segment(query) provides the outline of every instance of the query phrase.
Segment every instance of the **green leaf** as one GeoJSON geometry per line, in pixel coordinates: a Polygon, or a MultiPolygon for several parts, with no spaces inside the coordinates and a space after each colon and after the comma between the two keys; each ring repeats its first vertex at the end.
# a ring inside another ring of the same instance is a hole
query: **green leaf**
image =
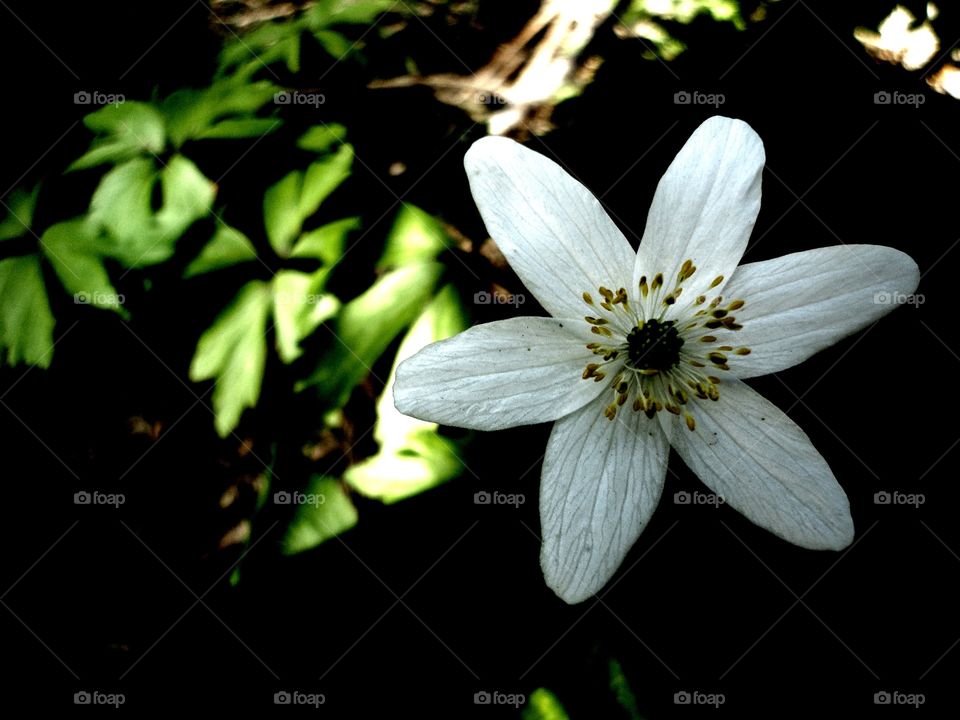
{"type": "Polygon", "coordinates": [[[317,30],[313,33],[314,37],[324,50],[339,61],[347,57],[350,53],[359,49],[358,43],[349,39],[338,31],[325,30],[317,30]]]}
{"type": "Polygon", "coordinates": [[[395,407],[393,401],[393,386],[397,365],[429,344],[452,336],[467,328],[466,317],[457,292],[452,285],[447,285],[437,295],[410,329],[399,347],[389,378],[377,405],[378,418],[373,435],[381,447],[377,454],[349,468],[343,478],[360,493],[390,503],[419,493],[454,478],[463,471],[456,443],[437,434],[437,425],[402,415],[395,407]]]}
{"type": "Polygon", "coordinates": [[[96,236],[91,225],[81,218],[56,224],[48,228],[41,238],[41,248],[67,292],[73,295],[75,304],[87,304],[116,311],[126,318],[128,314],[122,307],[124,298],[116,292],[102,261],[102,242],[96,236]]]}
{"type": "Polygon", "coordinates": [[[404,203],[399,211],[386,241],[384,251],[376,266],[380,270],[433,260],[448,246],[447,234],[438,220],[421,209],[408,203],[404,203]]]}
{"type": "Polygon", "coordinates": [[[244,75],[253,70],[259,70],[277,61],[283,61],[290,73],[298,73],[300,69],[300,22],[276,22],[263,24],[240,38],[232,38],[227,41],[220,56],[218,74],[224,74],[233,69],[242,67],[244,71],[239,74],[244,75]]]}
{"type": "Polygon", "coordinates": [[[322,153],[327,152],[332,145],[343,142],[346,136],[347,131],[345,126],[336,123],[313,126],[297,140],[297,146],[302,149],[322,153]]]}
{"type": "Polygon", "coordinates": [[[359,24],[364,25],[372,23],[382,13],[396,6],[395,0],[353,0],[349,2],[342,0],[320,0],[304,12],[304,18],[308,26],[314,30],[325,28],[340,24],[359,24]]]}
{"type": "Polygon", "coordinates": [[[141,267],[161,262],[173,255],[175,243],[192,223],[211,212],[216,186],[205,177],[191,161],[176,154],[159,173],[152,160],[145,158],[133,159],[115,167],[104,176],[93,195],[88,218],[94,227],[107,233],[112,241],[106,254],[115,258],[128,267],[141,267]],[[151,204],[152,189],[157,181],[161,183],[163,206],[154,214],[151,204]]]}
{"type": "Polygon", "coordinates": [[[343,253],[348,233],[360,227],[359,217],[350,217],[330,223],[312,231],[303,234],[291,250],[290,258],[311,258],[320,260],[328,267],[338,262],[343,253]]]}
{"type": "Polygon", "coordinates": [[[352,389],[369,373],[372,366],[396,336],[416,318],[431,298],[435,286],[443,271],[441,263],[427,263],[398,269],[382,276],[365,292],[344,306],[332,328],[335,338],[331,348],[322,359],[316,371],[306,380],[297,385],[298,390],[314,386],[322,401],[332,407],[340,407],[346,402],[352,389]]]}
{"type": "Polygon", "coordinates": [[[321,292],[328,271],[323,268],[312,274],[289,270],[282,270],[275,275],[272,281],[274,314],[277,349],[281,360],[286,363],[291,363],[302,354],[299,343],[310,334],[323,322],[336,314],[340,307],[339,301],[332,294],[321,292]]]}
{"type": "Polygon", "coordinates": [[[623,671],[621,664],[614,658],[609,659],[609,686],[617,701],[628,717],[632,720],[643,720],[639,711],[636,698],[623,671]]]}
{"type": "Polygon", "coordinates": [[[213,324],[201,335],[189,372],[190,379],[196,382],[214,378],[216,385],[212,396],[216,430],[221,437],[225,437],[237,426],[244,409],[255,406],[259,396],[267,354],[266,323],[271,303],[271,292],[267,283],[255,280],[244,285],[229,306],[223,310],[213,324]]]}
{"type": "Polygon", "coordinates": [[[223,120],[211,126],[198,135],[196,139],[210,139],[217,138],[232,139],[252,137],[261,137],[278,129],[282,123],[279,119],[267,118],[247,118],[245,119],[231,119],[223,120]]]}
{"type": "Polygon", "coordinates": [[[102,136],[93,141],[90,150],[69,166],[68,171],[93,167],[108,162],[121,162],[145,153],[156,154],[163,150],[166,138],[163,115],[154,107],[145,103],[132,101],[106,106],[87,115],[83,122],[90,130],[102,136]]]}
{"type": "Polygon", "coordinates": [[[294,242],[299,235],[304,221],[315,213],[323,201],[350,175],[353,157],[353,147],[345,143],[336,151],[311,164],[305,172],[293,171],[267,190],[264,197],[264,223],[269,242],[279,256],[288,258],[294,242]]]}
{"type": "Polygon", "coordinates": [[[546,688],[537,688],[530,696],[521,714],[522,720],[569,720],[569,716],[557,696],[546,688]]]}
{"type": "Polygon", "coordinates": [[[247,119],[272,100],[277,88],[269,81],[247,82],[242,78],[224,78],[205,89],[183,89],[173,93],[161,103],[161,110],[166,118],[168,135],[174,146],[178,147],[188,140],[202,138],[216,125],[226,119],[247,119]]]}
{"type": "Polygon", "coordinates": [[[313,548],[325,541],[355,526],[358,520],[358,515],[343,486],[337,479],[314,474],[305,492],[296,494],[288,493],[285,497],[279,493],[274,494],[274,502],[283,499],[289,502],[298,500],[296,513],[283,539],[282,552],[286,555],[296,554],[313,548]]]}
{"type": "Polygon", "coordinates": [[[40,188],[39,182],[29,193],[20,187],[11,192],[4,202],[8,210],[7,215],[0,224],[0,241],[20,237],[28,233],[32,225],[34,212],[40,188]]]}
{"type": "Polygon", "coordinates": [[[38,254],[33,254],[0,260],[0,354],[8,365],[15,366],[21,362],[46,368],[52,360],[54,319],[50,309],[38,254]]]}
{"type": "Polygon", "coordinates": [[[184,278],[188,278],[256,259],[256,251],[248,238],[238,230],[223,223],[218,223],[214,236],[204,247],[199,254],[187,267],[184,272],[184,278]]]}

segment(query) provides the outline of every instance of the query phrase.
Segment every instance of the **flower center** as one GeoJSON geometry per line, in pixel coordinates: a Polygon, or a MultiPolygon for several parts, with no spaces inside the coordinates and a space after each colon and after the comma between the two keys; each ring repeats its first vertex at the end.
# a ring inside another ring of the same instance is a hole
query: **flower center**
{"type": "Polygon", "coordinates": [[[674,321],[652,319],[633,328],[627,336],[628,366],[640,370],[654,369],[660,371],[670,370],[680,362],[680,351],[684,343],[677,330],[674,321]]]}
{"type": "MultiPolygon", "coordinates": [[[[584,317],[599,340],[586,345],[599,360],[587,364],[582,376],[584,380],[603,381],[612,373],[608,386],[614,397],[604,411],[605,417],[614,420],[620,408],[630,400],[632,409],[653,418],[660,410],[684,416],[688,429],[695,430],[694,407],[697,401],[718,401],[721,378],[711,373],[730,371],[728,361],[750,353],[749,348],[723,344],[713,333],[725,334],[742,329],[733,313],[744,306],[744,300],[734,300],[724,305],[722,296],[697,296],[689,306],[681,309],[678,303],[684,283],[697,271],[691,260],[685,260],[674,283],[665,282],[663,273],[658,273],[648,282],[647,276],[641,277],[633,302],[625,287],[614,291],[601,286],[598,291],[603,300],[598,303],[588,291],[582,294],[584,302],[599,314],[584,317]]],[[[722,275],[713,280],[708,289],[717,288],[724,281],[722,275]]]]}

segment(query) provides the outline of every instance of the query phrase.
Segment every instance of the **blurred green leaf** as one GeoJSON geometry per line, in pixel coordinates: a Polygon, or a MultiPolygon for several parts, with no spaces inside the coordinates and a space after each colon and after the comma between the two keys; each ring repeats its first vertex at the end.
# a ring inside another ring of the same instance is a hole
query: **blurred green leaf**
{"type": "Polygon", "coordinates": [[[339,32],[325,29],[313,31],[314,37],[327,53],[339,61],[343,59],[352,52],[359,49],[358,43],[351,40],[339,32]]]}
{"type": "Polygon", "coordinates": [[[0,223],[0,241],[20,237],[28,233],[32,225],[34,212],[40,188],[39,182],[29,193],[21,188],[14,189],[4,202],[7,209],[7,215],[0,223]]]}
{"type": "Polygon", "coordinates": [[[561,703],[554,693],[545,688],[537,688],[530,696],[521,714],[522,720],[569,720],[569,716],[561,703]]]}
{"type": "Polygon", "coordinates": [[[452,285],[447,285],[437,295],[412,326],[399,347],[393,367],[383,392],[377,403],[377,420],[373,435],[381,447],[377,454],[349,468],[344,475],[345,480],[360,493],[390,503],[416,494],[454,478],[463,471],[455,442],[437,434],[437,425],[399,414],[393,403],[393,386],[397,365],[430,343],[453,336],[467,327],[466,317],[458,293],[452,285]]]}
{"type": "Polygon", "coordinates": [[[121,162],[145,153],[156,154],[163,150],[166,137],[163,115],[150,104],[130,101],[115,105],[108,105],[89,114],[84,118],[84,124],[91,130],[101,136],[95,139],[86,153],[69,166],[68,170],[86,169],[108,162],[121,162]]]}
{"type": "Polygon", "coordinates": [[[376,267],[380,270],[433,260],[447,247],[447,236],[440,222],[434,217],[417,207],[408,203],[404,203],[387,238],[384,251],[376,267]]]}
{"type": "Polygon", "coordinates": [[[51,362],[53,351],[53,337],[54,319],[50,309],[38,254],[33,254],[0,260],[0,352],[8,365],[15,366],[21,362],[46,368],[51,362]]]}
{"type": "Polygon", "coordinates": [[[643,720],[639,711],[636,698],[630,687],[621,665],[615,658],[611,658],[609,662],[609,685],[618,703],[624,710],[627,716],[632,720],[643,720]]]}
{"type": "Polygon", "coordinates": [[[302,149],[322,153],[328,152],[332,145],[345,141],[347,131],[345,126],[336,123],[313,126],[298,139],[297,146],[302,149]]]}
{"type": "Polygon", "coordinates": [[[75,303],[91,305],[116,311],[126,318],[129,314],[122,308],[122,299],[117,293],[103,264],[101,243],[89,223],[82,218],[56,224],[48,228],[41,237],[41,249],[68,293],[73,294],[75,303]]]}
{"type": "Polygon", "coordinates": [[[299,343],[316,329],[320,324],[334,315],[339,310],[340,304],[336,297],[331,294],[322,292],[327,273],[327,269],[322,269],[312,274],[289,270],[282,270],[276,274],[272,280],[274,314],[277,349],[281,360],[286,363],[294,362],[302,353],[299,343]]]}
{"type": "Polygon", "coordinates": [[[343,486],[337,479],[314,474],[304,493],[298,495],[304,502],[298,502],[296,513],[284,536],[282,552],[287,556],[311,549],[331,538],[342,533],[356,525],[358,519],[358,515],[343,486]]]}
{"type": "Polygon", "coordinates": [[[369,373],[372,366],[397,335],[418,316],[433,294],[433,290],[443,271],[441,263],[424,263],[394,270],[380,277],[366,292],[344,305],[332,328],[335,337],[332,347],[322,358],[316,371],[306,380],[298,384],[297,390],[314,386],[322,401],[330,407],[340,407],[346,402],[352,389],[369,373]]]}
{"type": "Polygon", "coordinates": [[[280,127],[282,121],[272,118],[250,118],[246,119],[226,119],[212,125],[197,136],[197,139],[210,139],[217,138],[232,139],[263,136],[280,127]]]}
{"type": "Polygon", "coordinates": [[[315,230],[303,234],[291,250],[290,258],[312,258],[320,260],[327,266],[331,266],[338,262],[343,253],[347,235],[360,226],[359,217],[351,217],[329,223],[315,230]]]}
{"type": "Polygon", "coordinates": [[[248,238],[238,230],[223,223],[218,223],[214,236],[204,247],[199,254],[187,267],[184,272],[184,277],[189,278],[244,262],[257,259],[256,251],[248,238]]]}
{"type": "Polygon", "coordinates": [[[216,186],[202,174],[193,162],[180,155],[174,155],[163,169],[158,172],[152,160],[145,158],[133,159],[115,167],[103,177],[91,200],[89,220],[95,228],[106,231],[112,241],[107,254],[129,267],[140,267],[162,262],[173,254],[176,241],[192,223],[211,212],[216,186]],[[163,204],[159,211],[153,212],[151,203],[154,185],[159,180],[161,185],[163,204]]]}
{"type": "Polygon", "coordinates": [[[230,38],[225,44],[220,56],[218,73],[223,76],[234,69],[242,75],[254,70],[259,70],[281,60],[292,74],[299,72],[301,43],[300,37],[301,25],[295,22],[267,22],[252,30],[241,37],[230,38]],[[245,72],[236,69],[244,68],[245,72]]]}
{"type": "MultiPolygon", "coordinates": [[[[231,77],[217,81],[208,88],[198,89],[187,88],[176,91],[166,98],[160,106],[167,121],[167,132],[174,147],[178,147],[190,139],[201,139],[205,137],[233,137],[256,136],[264,134],[266,125],[255,124],[242,126],[235,123],[226,126],[233,134],[219,135],[217,130],[210,130],[226,120],[251,120],[251,116],[272,100],[277,87],[268,81],[246,82],[243,78],[231,77]],[[241,128],[247,129],[247,135],[237,134],[241,128]]],[[[274,124],[279,126],[280,121],[275,119],[274,124]]]]}
{"type": "Polygon", "coordinates": [[[314,31],[340,24],[369,24],[376,20],[380,14],[396,6],[395,0],[319,0],[304,12],[304,19],[308,27],[314,31]]]}
{"type": "Polygon", "coordinates": [[[244,285],[229,306],[222,311],[213,324],[201,335],[189,372],[190,379],[196,382],[213,379],[216,384],[212,397],[216,430],[221,437],[225,437],[237,426],[244,409],[254,407],[259,397],[267,354],[266,323],[271,304],[271,293],[268,283],[256,280],[244,285]]]}
{"type": "Polygon", "coordinates": [[[322,202],[350,175],[353,158],[353,147],[345,143],[336,151],[312,163],[305,172],[293,171],[267,190],[264,199],[264,223],[269,242],[279,256],[285,257],[289,256],[293,243],[299,235],[304,221],[316,212],[322,202]]]}

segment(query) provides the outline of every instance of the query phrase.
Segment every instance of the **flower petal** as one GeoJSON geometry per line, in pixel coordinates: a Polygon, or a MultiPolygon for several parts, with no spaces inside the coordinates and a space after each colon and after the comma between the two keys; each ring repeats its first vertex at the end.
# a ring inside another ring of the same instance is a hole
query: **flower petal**
{"type": "Polygon", "coordinates": [[[394,388],[394,404],[401,413],[426,421],[479,430],[493,430],[554,420],[579,408],[594,398],[605,388],[605,384],[581,379],[584,368],[595,356],[584,345],[597,338],[585,330],[583,321],[535,317],[520,317],[475,326],[452,338],[431,344],[398,366],[394,388]]]}
{"type": "Polygon", "coordinates": [[[515,272],[548,312],[555,317],[576,317],[584,315],[583,292],[595,294],[601,285],[614,289],[628,286],[635,255],[629,243],[606,213],[597,199],[581,184],[550,159],[511,140],[500,137],[486,137],[474,143],[465,156],[465,165],[472,193],[487,229],[515,272]]]}
{"type": "Polygon", "coordinates": [[[870,245],[841,245],[791,254],[770,260],[743,265],[737,269],[724,291],[726,300],[742,299],[746,304],[735,313],[736,322],[744,327],[736,332],[720,329],[716,334],[719,343],[751,348],[750,355],[736,357],[730,363],[732,375],[742,378],[763,375],[788,368],[874,322],[894,308],[915,290],[919,281],[919,269],[909,256],[892,248],[870,245]]]}
{"type": "Polygon", "coordinates": [[[542,538],[541,563],[547,584],[567,603],[580,602],[601,589],[613,575],[647,523],[659,500],[663,484],[669,447],[666,438],[657,422],[627,408],[623,409],[612,423],[603,413],[607,398],[599,399],[559,420],[551,433],[543,466],[540,495],[542,538]]]}
{"type": "Polygon", "coordinates": [[[680,151],[660,181],[650,208],[644,233],[637,256],[631,285],[636,288],[642,275],[650,279],[662,271],[667,292],[676,286],[678,274],[685,260],[690,259],[697,270],[684,284],[683,294],[672,312],[684,309],[719,276],[730,277],[744,252],[760,207],[762,170],[765,158],[762,142],[756,133],[743,121],[716,116],[701,124],[680,151]]]}
{"type": "Polygon", "coordinates": [[[707,486],[748,519],[791,543],[810,549],[841,550],[853,541],[854,529],[847,498],[826,462],[813,446],[804,432],[778,408],[739,380],[722,383],[718,402],[699,402],[694,411],[696,429],[692,432],[675,418],[671,441],[678,453],[707,486]]]}

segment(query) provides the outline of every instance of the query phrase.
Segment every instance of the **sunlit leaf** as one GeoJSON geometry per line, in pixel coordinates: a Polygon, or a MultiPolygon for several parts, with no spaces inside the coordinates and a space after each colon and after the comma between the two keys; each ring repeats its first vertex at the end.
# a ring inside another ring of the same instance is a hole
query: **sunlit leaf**
{"type": "Polygon", "coordinates": [[[37,184],[32,191],[28,192],[20,188],[14,189],[4,201],[7,209],[6,217],[0,223],[0,241],[20,237],[26,234],[32,226],[33,216],[41,184],[37,184]]]}
{"type": "Polygon", "coordinates": [[[269,242],[281,258],[289,255],[294,242],[301,232],[304,221],[316,212],[320,205],[350,174],[353,157],[353,147],[345,143],[336,151],[312,163],[305,172],[293,171],[267,190],[264,197],[264,223],[269,242]]]}
{"type": "Polygon", "coordinates": [[[178,147],[188,139],[202,139],[217,124],[226,120],[247,119],[272,100],[277,88],[269,81],[242,82],[234,78],[225,78],[204,89],[184,89],[174,92],[163,101],[161,109],[167,121],[167,131],[173,146],[178,147]]]}
{"type": "Polygon", "coordinates": [[[89,223],[81,218],[52,225],[46,230],[41,239],[41,248],[67,292],[73,295],[75,304],[87,304],[116,311],[123,315],[127,315],[123,308],[123,299],[116,291],[103,264],[102,243],[89,223]]]}
{"type": "Polygon", "coordinates": [[[334,315],[340,307],[339,301],[333,295],[321,291],[327,274],[326,268],[311,274],[289,270],[282,270],[275,275],[272,281],[275,328],[278,354],[285,363],[290,363],[301,355],[300,341],[313,332],[320,324],[334,315]]]}
{"type": "Polygon", "coordinates": [[[215,414],[215,427],[221,438],[227,435],[237,426],[244,409],[255,406],[259,397],[267,353],[266,324],[271,305],[271,292],[268,284],[261,281],[251,281],[244,285],[229,306],[222,311],[213,324],[201,335],[189,372],[190,379],[196,382],[212,379],[216,382],[212,397],[215,414]]]}
{"type": "Polygon", "coordinates": [[[316,125],[312,127],[298,139],[297,146],[302,149],[320,153],[328,151],[332,145],[341,142],[345,139],[347,130],[343,125],[335,123],[330,124],[316,125]]]}
{"type": "Polygon", "coordinates": [[[345,403],[352,389],[369,373],[372,366],[396,336],[418,316],[429,301],[443,269],[441,263],[425,263],[397,269],[382,276],[365,292],[345,305],[331,328],[333,336],[331,348],[321,360],[317,369],[310,378],[298,384],[300,390],[312,385],[325,403],[332,407],[338,407],[345,403]]]}
{"type": "Polygon", "coordinates": [[[283,554],[290,555],[309,550],[327,540],[346,531],[356,525],[358,518],[357,512],[340,482],[334,478],[314,475],[305,491],[296,495],[289,493],[285,499],[289,501],[299,500],[294,519],[288,527],[283,542],[283,554]]]}
{"type": "Polygon", "coordinates": [[[317,229],[303,234],[291,250],[290,257],[295,258],[312,258],[320,260],[326,265],[332,265],[338,262],[343,253],[347,236],[349,232],[358,228],[360,224],[359,218],[352,217],[332,222],[317,229]]]}
{"type": "Polygon", "coordinates": [[[163,115],[154,107],[146,103],[130,101],[115,105],[108,105],[89,114],[84,118],[84,124],[91,130],[99,135],[93,142],[90,149],[70,166],[70,170],[89,168],[107,162],[121,162],[145,153],[156,154],[163,150],[166,138],[163,115]]]}
{"type": "Polygon", "coordinates": [[[378,269],[401,267],[405,265],[433,260],[447,247],[447,236],[438,220],[419,208],[408,203],[404,203],[399,211],[386,241],[384,251],[377,265],[378,269]]]}
{"type": "Polygon", "coordinates": [[[256,259],[256,251],[248,238],[238,230],[223,223],[219,223],[213,237],[204,247],[199,254],[187,267],[184,272],[184,277],[188,278],[244,262],[256,259]]]}
{"type": "Polygon", "coordinates": [[[387,383],[377,405],[378,420],[373,435],[381,447],[377,454],[349,468],[343,477],[362,494],[390,503],[416,494],[454,478],[463,471],[456,443],[437,434],[437,425],[403,415],[395,408],[393,401],[393,384],[397,365],[430,343],[453,336],[466,328],[467,322],[458,294],[453,286],[447,285],[437,295],[410,329],[400,345],[387,383]]]}
{"type": "Polygon", "coordinates": [[[50,309],[38,255],[32,254],[0,260],[0,354],[8,365],[14,366],[22,362],[27,364],[48,367],[52,358],[54,319],[50,309]]]}
{"type": "Polygon", "coordinates": [[[107,253],[129,267],[141,267],[164,261],[173,254],[176,241],[193,222],[209,213],[215,193],[215,185],[205,177],[191,161],[176,154],[163,169],[158,172],[152,159],[136,158],[117,166],[105,175],[94,193],[90,207],[89,220],[96,228],[106,231],[113,242],[107,253]],[[160,181],[163,203],[159,211],[153,212],[151,202],[154,185],[160,181]]]}
{"type": "Polygon", "coordinates": [[[545,688],[539,688],[530,694],[526,705],[522,711],[522,720],[569,720],[569,716],[561,703],[554,693],[545,688]]]}

